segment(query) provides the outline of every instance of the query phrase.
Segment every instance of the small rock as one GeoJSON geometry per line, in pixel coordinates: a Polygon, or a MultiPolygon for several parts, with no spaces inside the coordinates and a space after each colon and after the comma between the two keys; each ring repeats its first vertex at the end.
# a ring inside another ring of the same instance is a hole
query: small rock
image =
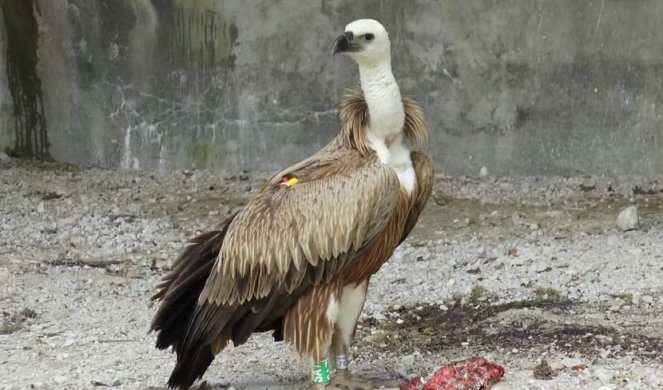
{"type": "Polygon", "coordinates": [[[546,360],[542,360],[538,365],[533,368],[533,374],[536,379],[543,380],[549,380],[553,378],[555,373],[548,362],[546,360]]]}
{"type": "Polygon", "coordinates": [[[643,295],[640,297],[640,301],[645,304],[651,304],[654,302],[654,298],[652,296],[648,295],[643,295]]]}
{"type": "Polygon", "coordinates": [[[412,354],[411,354],[404,356],[401,360],[401,364],[408,368],[413,366],[415,361],[415,356],[412,354]]]}
{"type": "Polygon", "coordinates": [[[479,176],[482,177],[487,177],[489,173],[487,168],[486,166],[482,166],[479,172],[479,176]]]}
{"type": "Polygon", "coordinates": [[[633,205],[622,210],[619,214],[617,218],[617,226],[623,231],[627,231],[637,229],[639,224],[639,218],[638,213],[637,206],[633,205]]]}
{"type": "Polygon", "coordinates": [[[0,161],[6,162],[11,160],[11,157],[5,153],[4,152],[0,152],[0,161]]]}

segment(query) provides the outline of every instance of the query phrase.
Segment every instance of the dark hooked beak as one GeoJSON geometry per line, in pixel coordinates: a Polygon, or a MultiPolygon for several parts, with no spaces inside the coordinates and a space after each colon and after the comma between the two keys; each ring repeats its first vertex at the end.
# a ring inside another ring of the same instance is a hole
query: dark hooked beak
{"type": "Polygon", "coordinates": [[[337,53],[344,53],[357,51],[359,45],[352,43],[353,37],[353,32],[346,32],[338,37],[337,37],[333,44],[332,51],[332,55],[335,55],[337,53]]]}

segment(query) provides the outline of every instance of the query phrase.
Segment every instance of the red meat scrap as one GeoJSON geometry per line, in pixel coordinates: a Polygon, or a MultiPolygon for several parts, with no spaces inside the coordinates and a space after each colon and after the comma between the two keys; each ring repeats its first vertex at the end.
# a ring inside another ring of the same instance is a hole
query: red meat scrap
{"type": "Polygon", "coordinates": [[[491,386],[501,380],[505,372],[505,368],[489,362],[480,356],[468,359],[448,364],[431,373],[418,376],[414,378],[409,382],[400,386],[400,390],[490,390],[491,386]]]}

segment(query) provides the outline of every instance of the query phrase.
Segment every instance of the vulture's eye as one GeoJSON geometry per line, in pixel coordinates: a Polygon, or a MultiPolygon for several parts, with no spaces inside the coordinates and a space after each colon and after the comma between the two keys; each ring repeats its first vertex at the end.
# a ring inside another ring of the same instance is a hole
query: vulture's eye
{"type": "Polygon", "coordinates": [[[366,41],[372,41],[374,39],[374,35],[369,33],[367,34],[365,34],[364,37],[366,41]]]}

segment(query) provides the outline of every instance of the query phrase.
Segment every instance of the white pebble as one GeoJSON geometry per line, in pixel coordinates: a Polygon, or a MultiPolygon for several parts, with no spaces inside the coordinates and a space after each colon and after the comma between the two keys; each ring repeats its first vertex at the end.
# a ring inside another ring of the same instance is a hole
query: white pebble
{"type": "Polygon", "coordinates": [[[637,206],[633,205],[622,210],[619,214],[617,218],[617,226],[623,231],[627,231],[637,229],[639,222],[639,218],[638,213],[637,206]]]}
{"type": "Polygon", "coordinates": [[[404,356],[401,360],[401,364],[408,368],[413,366],[415,361],[415,356],[412,354],[411,354],[404,356]]]}

